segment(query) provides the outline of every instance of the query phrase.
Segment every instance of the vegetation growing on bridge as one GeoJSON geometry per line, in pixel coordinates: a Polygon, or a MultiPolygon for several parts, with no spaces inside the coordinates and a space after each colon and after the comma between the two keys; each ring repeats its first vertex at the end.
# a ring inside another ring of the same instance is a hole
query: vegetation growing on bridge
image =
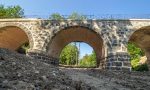
{"type": "MultiPolygon", "coordinates": [[[[76,12],[74,12],[70,15],[69,15],[67,19],[76,20],[84,20],[88,18],[84,15],[80,14],[76,12]]],[[[49,19],[54,20],[62,20],[66,19],[66,17],[58,13],[54,13],[50,15],[49,19]]]]}

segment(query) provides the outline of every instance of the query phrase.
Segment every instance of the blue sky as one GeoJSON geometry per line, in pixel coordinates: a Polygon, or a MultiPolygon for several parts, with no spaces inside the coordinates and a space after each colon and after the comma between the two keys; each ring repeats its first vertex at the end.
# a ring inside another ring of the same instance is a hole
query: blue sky
{"type": "Polygon", "coordinates": [[[91,54],[93,50],[93,48],[89,45],[87,43],[81,42],[77,42],[76,44],[79,50],[79,43],[80,45],[80,57],[79,55],[80,60],[84,55],[85,57],[85,54],[91,54]]]}
{"type": "MultiPolygon", "coordinates": [[[[19,5],[24,9],[25,15],[28,15],[32,17],[32,15],[37,15],[42,17],[43,16],[48,16],[53,13],[59,13],[63,15],[68,15],[72,13],[73,12],[78,12],[82,14],[93,15],[110,14],[132,14],[130,15],[139,14],[150,14],[150,0],[0,0],[0,4],[2,4],[6,6],[15,5],[19,5]]],[[[91,53],[92,49],[91,47],[86,44],[81,44],[81,56],[82,56],[86,53],[91,53]]]]}
{"type": "Polygon", "coordinates": [[[94,15],[103,14],[149,14],[150,12],[150,0],[0,0],[0,3],[6,5],[6,6],[13,5],[19,5],[25,10],[25,14],[28,15],[48,15],[52,13],[57,12],[63,14],[69,14],[75,11],[83,14],[96,14],[94,15]]]}

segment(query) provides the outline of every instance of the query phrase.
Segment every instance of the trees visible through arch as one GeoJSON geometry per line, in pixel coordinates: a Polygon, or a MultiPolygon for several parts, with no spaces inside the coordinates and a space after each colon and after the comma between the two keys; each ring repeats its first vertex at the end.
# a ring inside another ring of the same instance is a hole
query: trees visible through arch
{"type": "Polygon", "coordinates": [[[146,61],[147,58],[146,57],[144,51],[140,48],[134,43],[133,42],[129,42],[128,45],[128,51],[130,55],[131,64],[133,72],[134,71],[148,71],[148,67],[146,61]]]}
{"type": "Polygon", "coordinates": [[[60,62],[59,60],[60,64],[65,65],[77,65],[78,63],[78,61],[77,61],[79,57],[79,51],[77,47],[78,46],[76,46],[72,43],[69,44],[63,48],[62,52],[61,50],[60,58],[60,62]]]}
{"type": "Polygon", "coordinates": [[[70,43],[64,47],[62,51],[61,52],[60,57],[60,61],[59,61],[61,66],[65,66],[76,67],[87,67],[85,68],[92,67],[96,67],[96,62],[97,64],[96,59],[96,55],[92,47],[87,44],[83,42],[72,42],[70,43]]]}
{"type": "Polygon", "coordinates": [[[128,50],[131,55],[131,59],[133,60],[133,62],[131,61],[131,64],[135,63],[133,64],[138,67],[134,67],[135,69],[136,70],[142,71],[144,70],[148,70],[148,66],[150,69],[150,28],[148,25],[147,27],[143,27],[136,31],[132,34],[129,40],[130,43],[128,45],[128,50]]]}

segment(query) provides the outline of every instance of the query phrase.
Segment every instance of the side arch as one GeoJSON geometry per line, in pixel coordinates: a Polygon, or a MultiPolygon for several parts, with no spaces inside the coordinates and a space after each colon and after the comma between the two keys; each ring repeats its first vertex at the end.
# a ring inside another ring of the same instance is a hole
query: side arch
{"type": "Polygon", "coordinates": [[[30,30],[26,27],[23,25],[19,23],[15,23],[11,22],[9,23],[4,23],[0,24],[0,29],[7,27],[15,27],[21,29],[24,33],[25,31],[26,36],[27,35],[29,42],[30,48],[33,48],[34,44],[32,34],[30,30]]]}
{"type": "Polygon", "coordinates": [[[145,26],[140,28],[139,28],[133,32],[129,38],[128,42],[133,42],[134,43],[140,48],[144,51],[147,58],[147,62],[150,69],[150,26],[145,26]]]}

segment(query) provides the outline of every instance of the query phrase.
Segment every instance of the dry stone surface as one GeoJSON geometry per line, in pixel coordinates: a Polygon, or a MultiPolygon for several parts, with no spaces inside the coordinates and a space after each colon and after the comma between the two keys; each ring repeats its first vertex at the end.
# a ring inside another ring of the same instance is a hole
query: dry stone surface
{"type": "Polygon", "coordinates": [[[0,49],[0,90],[78,90],[82,89],[87,90],[85,88],[91,88],[81,82],[77,82],[73,81],[56,67],[50,64],[42,62],[43,61],[32,59],[24,55],[18,54],[14,52],[6,50],[7,49],[0,49]]]}
{"type": "Polygon", "coordinates": [[[130,71],[125,72],[119,71],[103,71],[99,69],[82,69],[76,68],[78,69],[72,68],[67,68],[57,67],[52,65],[45,62],[40,59],[33,59],[27,56],[19,54],[15,52],[7,50],[8,49],[0,49],[0,90],[150,90],[150,72],[128,72],[130,71]]]}

